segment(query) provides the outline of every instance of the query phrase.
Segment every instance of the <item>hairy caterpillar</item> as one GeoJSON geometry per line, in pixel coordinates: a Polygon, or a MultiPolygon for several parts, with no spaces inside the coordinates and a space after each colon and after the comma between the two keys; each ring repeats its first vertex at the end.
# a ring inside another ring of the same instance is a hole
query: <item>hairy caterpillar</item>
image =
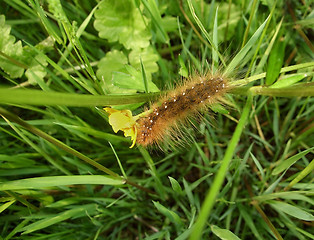
{"type": "Polygon", "coordinates": [[[137,143],[145,147],[161,143],[168,136],[173,139],[176,139],[180,130],[179,125],[185,122],[189,116],[194,116],[203,109],[210,106],[215,103],[219,102],[223,96],[227,93],[229,89],[227,78],[217,75],[207,74],[203,76],[195,76],[188,79],[180,86],[169,92],[158,101],[153,104],[150,109],[148,114],[142,117],[137,120],[137,143]]]}

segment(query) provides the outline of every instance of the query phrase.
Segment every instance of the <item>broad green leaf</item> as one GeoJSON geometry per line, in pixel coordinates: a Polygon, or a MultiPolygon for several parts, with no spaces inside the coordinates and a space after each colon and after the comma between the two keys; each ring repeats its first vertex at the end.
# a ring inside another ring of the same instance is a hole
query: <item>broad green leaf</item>
{"type": "MultiPolygon", "coordinates": [[[[11,27],[5,24],[5,18],[1,14],[0,19],[0,67],[12,78],[18,78],[22,77],[25,69],[26,69],[25,75],[28,79],[29,83],[33,84],[37,83],[39,84],[43,82],[43,78],[45,77],[47,73],[45,67],[48,65],[42,54],[38,54],[34,49],[35,48],[39,49],[43,52],[47,50],[52,48],[54,41],[50,38],[45,39],[34,47],[27,46],[23,48],[20,40],[15,43],[15,37],[10,35],[11,27]]],[[[41,88],[45,88],[45,84],[42,84],[41,88]]]]}
{"type": "Polygon", "coordinates": [[[9,74],[11,78],[18,78],[22,76],[24,72],[24,68],[21,66],[14,63],[13,61],[19,61],[21,58],[23,54],[23,49],[21,41],[19,41],[15,42],[15,37],[11,35],[10,34],[11,28],[10,26],[5,24],[5,17],[2,15],[0,15],[0,67],[8,74],[9,74]],[[7,58],[9,57],[10,59],[7,58]]]}
{"type": "Polygon", "coordinates": [[[89,184],[112,185],[119,185],[124,184],[124,180],[107,176],[97,175],[83,175],[79,176],[59,176],[45,177],[31,178],[5,182],[0,183],[0,191],[10,190],[33,189],[39,189],[52,187],[72,185],[81,184],[89,184]]]}
{"type": "Polygon", "coordinates": [[[279,37],[276,42],[271,51],[270,54],[268,61],[266,73],[266,85],[270,85],[274,83],[278,77],[283,64],[284,59],[285,47],[286,43],[285,45],[284,39],[283,41],[280,36],[279,37]]]}
{"type": "Polygon", "coordinates": [[[174,32],[178,30],[177,22],[177,18],[175,18],[177,17],[167,16],[166,15],[162,17],[161,22],[162,20],[162,25],[166,32],[174,32]]]}
{"type": "Polygon", "coordinates": [[[159,59],[159,57],[155,50],[150,46],[148,48],[140,49],[135,49],[131,51],[128,57],[129,58],[129,62],[132,66],[138,70],[142,69],[141,68],[141,59],[145,69],[147,76],[148,80],[151,81],[151,73],[154,73],[158,71],[158,67],[157,62],[159,59]]]}
{"type": "Polygon", "coordinates": [[[186,78],[188,78],[189,74],[186,66],[183,59],[182,58],[180,54],[178,57],[178,58],[180,66],[179,72],[178,73],[182,76],[186,78]]]}
{"type": "Polygon", "coordinates": [[[44,77],[46,76],[47,72],[45,68],[48,64],[43,56],[39,55],[38,55],[33,58],[31,56],[30,59],[32,59],[29,65],[29,67],[26,71],[25,74],[31,84],[40,84],[40,82],[42,82],[44,77]]]}
{"type": "Polygon", "coordinates": [[[271,84],[270,88],[280,88],[287,87],[302,80],[303,79],[309,75],[305,74],[295,74],[293,75],[289,75],[285,76],[277,81],[272,85],[271,84]]]}
{"type": "Polygon", "coordinates": [[[159,90],[156,85],[152,82],[152,73],[156,72],[158,71],[158,67],[157,62],[159,59],[159,57],[151,46],[147,47],[149,48],[141,49],[135,49],[130,52],[129,57],[129,61],[132,67],[134,67],[137,71],[132,74],[131,73],[127,67],[127,69],[130,74],[137,79],[137,82],[140,86],[137,90],[146,92],[145,88],[145,84],[146,82],[149,92],[158,92],[159,90]],[[143,70],[145,70],[145,79],[143,75],[143,74],[143,70]],[[140,78],[139,73],[141,73],[141,77],[140,78]]]}
{"type": "Polygon", "coordinates": [[[111,42],[119,41],[122,44],[128,49],[134,49],[145,48],[149,46],[149,41],[151,36],[147,27],[148,20],[140,12],[138,8],[134,5],[134,1],[130,0],[119,1],[113,0],[105,0],[100,3],[99,9],[95,11],[95,19],[94,26],[99,33],[99,37],[102,38],[107,39],[111,42]]]}
{"type": "Polygon", "coordinates": [[[162,205],[158,202],[153,201],[154,204],[158,211],[168,218],[172,223],[174,223],[177,228],[183,225],[183,223],[179,216],[176,213],[162,205]]]}
{"type": "Polygon", "coordinates": [[[157,29],[157,33],[161,40],[165,43],[169,42],[169,37],[167,33],[164,28],[164,24],[163,26],[162,21],[161,15],[158,8],[155,0],[142,0],[142,2],[143,4],[150,14],[152,18],[152,22],[154,27],[157,29]]]}
{"type": "Polygon", "coordinates": [[[211,229],[216,236],[223,240],[240,240],[240,238],[235,235],[235,234],[230,231],[226,229],[219,228],[218,226],[214,225],[213,226],[212,224],[211,229]]]}
{"type": "MultiPolygon", "coordinates": [[[[114,85],[120,88],[125,89],[130,89],[144,92],[145,90],[145,85],[143,81],[142,73],[131,66],[129,65],[125,65],[126,70],[127,68],[128,74],[120,72],[114,72],[113,75],[112,81],[114,85]]],[[[152,92],[159,92],[159,90],[155,84],[150,81],[147,81],[149,91],[152,92]]]]}
{"type": "Polygon", "coordinates": [[[314,221],[314,216],[310,213],[305,211],[300,208],[284,202],[276,201],[273,200],[269,201],[269,203],[272,207],[278,211],[283,212],[289,215],[302,220],[307,221],[314,221]]]}
{"type": "Polygon", "coordinates": [[[238,30],[239,24],[242,18],[242,11],[238,4],[233,3],[235,2],[228,1],[230,2],[219,2],[219,6],[218,4],[215,6],[217,10],[218,5],[219,7],[219,14],[217,15],[218,19],[218,42],[222,42],[227,40],[231,40],[235,38],[235,34],[236,35],[238,30]],[[232,9],[230,13],[228,13],[229,9],[229,7],[232,9]],[[225,35],[226,31],[226,27],[228,30],[227,35],[225,35]],[[227,15],[230,14],[230,16],[227,15]],[[228,21],[225,20],[228,19],[228,21]]]}
{"type": "Polygon", "coordinates": [[[281,20],[277,27],[275,32],[274,33],[272,38],[267,47],[266,51],[264,52],[262,57],[255,70],[255,73],[261,73],[268,58],[272,48],[274,44],[282,24],[283,20],[282,18],[281,20]]]}
{"type": "Polygon", "coordinates": [[[113,51],[108,52],[105,57],[102,58],[97,65],[98,69],[96,73],[98,79],[101,79],[104,85],[103,86],[105,92],[110,93],[134,93],[137,91],[133,89],[122,89],[116,86],[114,86],[112,81],[113,75],[114,72],[118,72],[127,73],[125,66],[128,62],[127,58],[123,53],[123,52],[117,50],[113,50],[113,51]]]}
{"type": "Polygon", "coordinates": [[[98,64],[98,69],[96,73],[98,78],[103,80],[103,87],[105,92],[114,93],[135,93],[138,91],[144,91],[145,89],[141,71],[140,59],[142,59],[146,74],[147,77],[148,87],[151,92],[155,92],[160,91],[151,80],[151,73],[155,72],[159,69],[156,63],[158,59],[158,55],[154,53],[152,48],[148,48],[144,50],[135,50],[130,53],[129,58],[131,65],[128,65],[128,60],[124,53],[120,51],[114,50],[112,52],[108,52],[104,58],[102,58],[98,64]]]}
{"type": "Polygon", "coordinates": [[[169,176],[168,177],[169,179],[173,190],[177,193],[182,194],[182,192],[183,192],[181,187],[179,183],[173,178],[169,176]]]}
{"type": "Polygon", "coordinates": [[[305,150],[283,161],[273,170],[272,175],[276,175],[288,169],[296,162],[304,156],[310,152],[314,150],[314,147],[311,148],[306,150],[305,150]]]}

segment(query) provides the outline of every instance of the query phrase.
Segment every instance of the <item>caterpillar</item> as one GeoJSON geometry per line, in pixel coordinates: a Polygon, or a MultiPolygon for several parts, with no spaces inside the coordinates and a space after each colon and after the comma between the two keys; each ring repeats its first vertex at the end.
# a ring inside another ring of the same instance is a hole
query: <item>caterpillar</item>
{"type": "Polygon", "coordinates": [[[150,109],[148,110],[148,114],[138,119],[136,123],[137,125],[137,143],[145,147],[154,145],[158,145],[168,137],[173,139],[177,139],[177,137],[180,132],[180,125],[184,123],[190,116],[194,116],[201,111],[215,103],[220,102],[222,97],[229,91],[228,78],[218,75],[213,75],[208,73],[202,76],[193,76],[184,81],[182,85],[170,91],[160,98],[157,102],[153,103],[150,109]]]}

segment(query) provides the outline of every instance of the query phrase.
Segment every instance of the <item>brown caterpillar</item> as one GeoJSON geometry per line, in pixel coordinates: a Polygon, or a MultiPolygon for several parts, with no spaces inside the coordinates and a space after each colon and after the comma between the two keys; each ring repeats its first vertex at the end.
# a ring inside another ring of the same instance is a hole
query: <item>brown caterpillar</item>
{"type": "Polygon", "coordinates": [[[171,136],[169,137],[175,140],[180,132],[179,124],[184,123],[189,116],[194,116],[203,109],[210,106],[215,103],[220,102],[220,100],[230,88],[228,85],[228,80],[224,77],[216,75],[207,74],[203,76],[196,76],[186,80],[181,86],[169,92],[158,101],[152,105],[149,111],[150,113],[144,117],[137,119],[137,143],[143,146],[150,146],[155,144],[159,145],[159,143],[165,140],[166,136],[171,136]]]}

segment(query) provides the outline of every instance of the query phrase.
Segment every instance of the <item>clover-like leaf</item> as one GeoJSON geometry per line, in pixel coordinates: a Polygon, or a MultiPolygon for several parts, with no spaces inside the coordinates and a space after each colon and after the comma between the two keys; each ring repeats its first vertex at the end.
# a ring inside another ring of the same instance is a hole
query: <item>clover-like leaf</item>
{"type": "Polygon", "coordinates": [[[24,72],[24,69],[6,58],[8,57],[12,59],[17,61],[21,58],[23,53],[23,49],[22,45],[20,41],[15,42],[15,37],[11,35],[10,34],[11,28],[10,26],[5,24],[5,17],[2,15],[0,15],[0,52],[7,56],[5,58],[1,53],[0,57],[0,67],[12,78],[18,78],[22,76],[24,72]]]}
{"type": "Polygon", "coordinates": [[[31,84],[34,84],[42,80],[46,76],[47,72],[45,68],[48,64],[42,53],[53,48],[54,40],[49,37],[36,45],[35,47],[29,46],[23,47],[21,41],[15,42],[15,36],[10,35],[11,27],[5,24],[5,18],[1,14],[0,19],[0,67],[12,78],[18,78],[22,77],[25,69],[22,67],[22,63],[27,68],[25,74],[31,84]],[[35,48],[42,52],[40,55],[35,49],[35,48]]]}
{"type": "Polygon", "coordinates": [[[141,60],[145,68],[145,70],[148,76],[147,76],[150,81],[151,77],[151,73],[157,72],[158,71],[158,67],[157,62],[159,60],[159,56],[157,55],[152,47],[147,47],[149,48],[141,49],[134,49],[134,50],[130,52],[129,57],[130,64],[137,69],[140,69],[141,63],[140,64],[141,60]]]}
{"type": "Polygon", "coordinates": [[[228,4],[230,3],[223,3],[219,4],[219,9],[218,22],[219,24],[218,29],[219,33],[225,33],[225,29],[228,28],[228,31],[226,36],[223,34],[218,34],[218,42],[221,42],[227,40],[233,39],[236,33],[236,29],[239,25],[238,24],[241,19],[241,10],[238,6],[238,5],[231,3],[231,5],[228,4]],[[230,12],[230,16],[227,16],[229,7],[233,10],[230,12]],[[224,20],[227,19],[229,18],[228,22],[224,20]]]}
{"type": "Polygon", "coordinates": [[[105,91],[111,93],[134,93],[137,91],[134,89],[124,89],[120,87],[114,86],[112,79],[113,79],[113,74],[116,72],[127,73],[125,66],[128,62],[127,58],[123,53],[123,52],[117,50],[113,50],[113,51],[107,53],[105,57],[100,60],[98,64],[98,69],[96,73],[96,74],[99,79],[103,79],[104,87],[105,91]]]}
{"type": "MultiPolygon", "coordinates": [[[[145,91],[144,81],[142,77],[142,73],[140,71],[129,65],[125,65],[125,67],[128,73],[124,73],[118,72],[113,73],[113,77],[112,80],[114,85],[122,88],[131,89],[135,89],[138,91],[145,91]]],[[[148,82],[148,90],[151,92],[158,92],[159,90],[157,86],[151,81],[151,76],[149,79],[147,76],[148,82]]]]}
{"type": "Polygon", "coordinates": [[[120,51],[115,50],[107,53],[105,57],[100,60],[96,74],[99,79],[103,79],[104,83],[104,88],[107,92],[112,93],[134,93],[138,91],[144,91],[145,88],[141,73],[139,64],[138,64],[140,57],[144,57],[144,62],[148,83],[149,90],[154,92],[159,91],[155,84],[151,81],[151,73],[157,71],[158,67],[155,62],[158,60],[158,56],[152,52],[148,53],[144,51],[142,55],[138,53],[139,55],[134,54],[132,57],[130,55],[129,57],[133,64],[129,66],[127,58],[124,53],[120,51]],[[138,63],[136,60],[136,55],[138,57],[138,63]],[[137,67],[135,69],[134,65],[137,67]]]}
{"type": "Polygon", "coordinates": [[[38,55],[29,59],[31,59],[29,66],[30,67],[26,70],[25,74],[31,84],[35,84],[38,82],[38,78],[40,80],[44,78],[46,76],[47,72],[45,68],[48,64],[45,58],[41,55],[38,55]]]}
{"type": "Polygon", "coordinates": [[[148,21],[146,17],[141,14],[138,8],[134,5],[133,1],[129,0],[120,1],[112,0],[108,0],[100,2],[99,9],[95,11],[95,19],[94,26],[97,31],[99,31],[99,37],[107,39],[111,42],[118,41],[122,44],[128,49],[132,49],[145,48],[149,46],[149,41],[151,37],[146,25],[148,21]]]}

